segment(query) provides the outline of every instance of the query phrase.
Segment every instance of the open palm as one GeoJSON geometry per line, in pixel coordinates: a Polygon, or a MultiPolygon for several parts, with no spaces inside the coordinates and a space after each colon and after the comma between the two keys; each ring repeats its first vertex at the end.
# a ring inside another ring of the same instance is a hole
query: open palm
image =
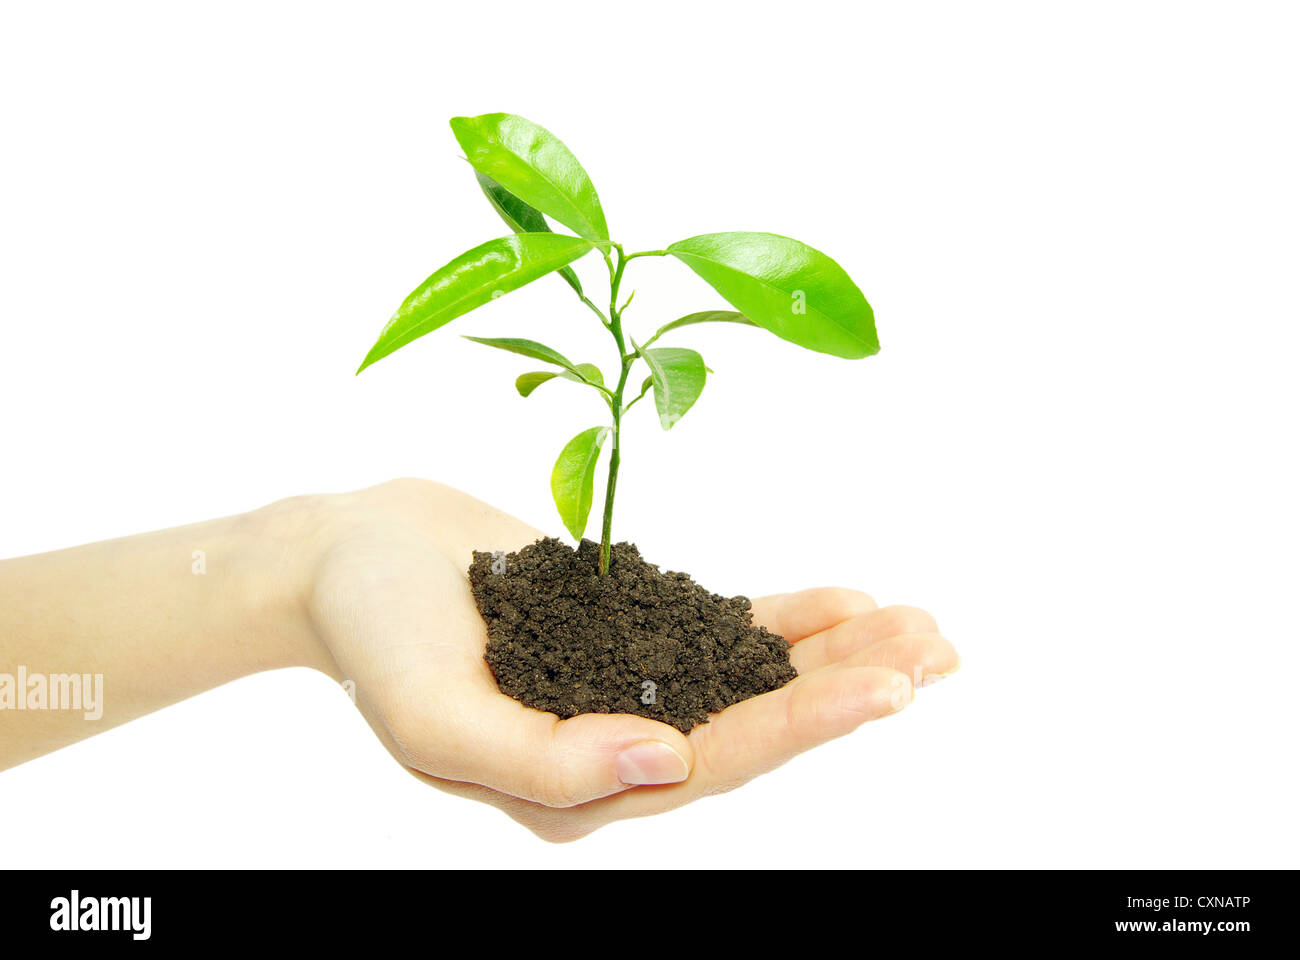
{"type": "Polygon", "coordinates": [[[909,607],[878,607],[867,594],[840,588],[814,589],[755,600],[754,620],[793,643],[790,657],[800,676],[783,688],[731,706],[685,736],[671,726],[633,715],[588,714],[566,719],[529,708],[500,693],[483,657],[487,631],[473,601],[465,571],[474,548],[514,550],[541,537],[542,533],[456,490],[424,481],[404,479],[349,495],[328,530],[310,601],[316,631],[332,658],[339,679],[353,682],[358,706],[388,750],[416,776],[445,791],[491,803],[547,841],[575,840],[614,820],[663,812],[700,797],[732,789],[820,743],[904,708],[912,699],[914,681],[925,682],[956,670],[959,657],[926,612],[909,607]]]}

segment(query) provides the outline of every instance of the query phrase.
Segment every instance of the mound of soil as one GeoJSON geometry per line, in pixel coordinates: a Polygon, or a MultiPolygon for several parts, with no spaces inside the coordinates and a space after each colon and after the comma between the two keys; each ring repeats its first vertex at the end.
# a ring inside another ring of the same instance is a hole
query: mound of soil
{"type": "Polygon", "coordinates": [[[786,640],[752,624],[749,598],[712,595],[684,573],[664,572],[643,560],[634,544],[613,545],[609,575],[598,576],[599,545],[585,539],[576,551],[556,538],[546,538],[503,557],[475,550],[469,573],[473,593],[490,635],[485,656],[502,692],[531,707],[567,718],[582,713],[633,713],[667,723],[685,732],[731,704],[782,686],[795,677],[786,640]]]}

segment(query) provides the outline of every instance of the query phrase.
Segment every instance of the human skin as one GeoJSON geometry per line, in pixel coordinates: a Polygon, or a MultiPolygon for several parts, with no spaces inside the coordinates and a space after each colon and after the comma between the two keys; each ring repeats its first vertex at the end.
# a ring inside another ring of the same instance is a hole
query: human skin
{"type": "Polygon", "coordinates": [[[754,620],[791,641],[791,659],[800,676],[779,690],[733,705],[685,736],[671,726],[632,715],[589,714],[563,720],[501,695],[483,658],[487,630],[474,605],[466,574],[473,549],[515,550],[543,533],[457,490],[424,480],[400,480],[352,493],[291,498],[241,516],[0,562],[0,675],[74,673],[104,676],[103,716],[89,721],[78,711],[0,709],[0,771],[252,672],[295,666],[312,667],[349,686],[362,713],[388,751],[413,775],[438,789],[494,805],[547,841],[573,841],[614,820],[651,815],[734,788],[816,745],[902,709],[912,701],[914,679],[926,683],[957,670],[959,657],[928,614],[911,607],[878,607],[867,594],[840,588],[813,589],[754,600],[754,620]],[[204,573],[192,570],[194,551],[202,551],[204,573]]]}

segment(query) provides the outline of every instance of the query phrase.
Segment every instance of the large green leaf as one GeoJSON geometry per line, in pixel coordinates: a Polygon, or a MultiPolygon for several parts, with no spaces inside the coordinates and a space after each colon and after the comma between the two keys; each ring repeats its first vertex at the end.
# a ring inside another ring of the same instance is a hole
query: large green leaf
{"type": "Polygon", "coordinates": [[[589,367],[593,365],[575,365],[561,354],[553,349],[535,341],[517,338],[484,338],[468,336],[464,338],[474,342],[557,365],[574,375],[581,381],[588,381],[582,372],[582,367],[589,367]]]}
{"type": "Polygon", "coordinates": [[[357,373],[403,346],[500,295],[518,288],[573,261],[592,248],[586,240],[549,233],[524,233],[489,241],[462,254],[435,272],[407,297],[389,321],[359,368],[357,373]]]}
{"type": "Polygon", "coordinates": [[[605,218],[598,196],[589,176],[566,146],[548,131],[525,118],[509,114],[495,113],[472,117],[455,117],[450,122],[454,134],[474,169],[491,178],[520,200],[591,241],[608,241],[609,237],[605,218]]]}
{"type": "Polygon", "coordinates": [[[655,402],[661,425],[666,430],[671,429],[691,407],[701,394],[706,382],[707,370],[701,355],[693,350],[682,348],[637,348],[638,352],[650,367],[655,396],[655,402]]]}
{"type": "Polygon", "coordinates": [[[577,541],[581,541],[586,526],[592,503],[595,471],[602,445],[611,428],[607,426],[597,426],[584,431],[573,438],[564,448],[554,466],[551,478],[551,487],[554,500],[565,527],[577,541]]]}
{"type": "MultiPolygon", "coordinates": [[[[512,194],[490,177],[476,171],[475,175],[482,191],[503,221],[516,233],[545,232],[552,232],[545,218],[541,213],[512,194]]],[[[583,292],[580,280],[573,268],[565,266],[558,271],[561,277],[581,296],[583,292]]]]}
{"type": "Polygon", "coordinates": [[[798,241],[768,233],[731,232],[697,236],[669,245],[668,252],[682,260],[745,316],[774,334],[808,349],[847,358],[861,358],[878,352],[879,347],[872,308],[848,275],[833,259],[798,241]]]}

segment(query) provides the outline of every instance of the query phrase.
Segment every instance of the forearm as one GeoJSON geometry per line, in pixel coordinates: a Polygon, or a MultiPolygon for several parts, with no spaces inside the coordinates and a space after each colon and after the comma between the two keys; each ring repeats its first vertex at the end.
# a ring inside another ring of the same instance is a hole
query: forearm
{"type": "Polygon", "coordinates": [[[319,520],[315,499],[303,497],[234,517],[34,556],[0,561],[0,769],[14,765],[253,672],[297,665],[328,668],[327,656],[316,641],[305,606],[310,574],[311,545],[319,520]]]}

